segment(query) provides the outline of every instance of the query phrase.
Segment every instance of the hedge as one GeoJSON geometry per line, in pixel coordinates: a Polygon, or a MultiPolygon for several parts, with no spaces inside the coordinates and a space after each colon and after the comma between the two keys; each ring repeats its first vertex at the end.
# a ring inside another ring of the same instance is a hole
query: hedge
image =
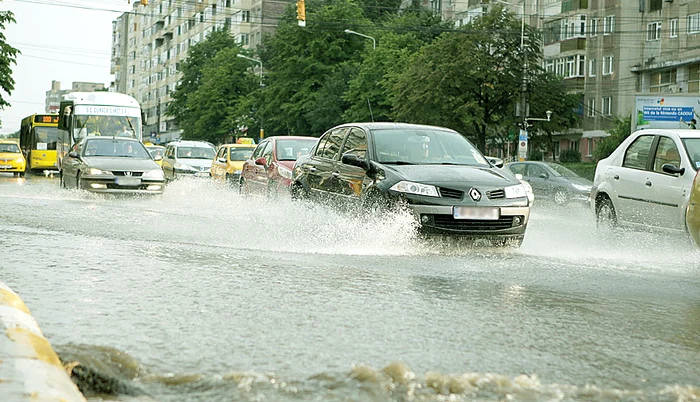
{"type": "Polygon", "coordinates": [[[568,168],[576,173],[582,177],[588,179],[592,181],[594,180],[595,171],[596,167],[596,163],[562,163],[562,165],[568,168]]]}

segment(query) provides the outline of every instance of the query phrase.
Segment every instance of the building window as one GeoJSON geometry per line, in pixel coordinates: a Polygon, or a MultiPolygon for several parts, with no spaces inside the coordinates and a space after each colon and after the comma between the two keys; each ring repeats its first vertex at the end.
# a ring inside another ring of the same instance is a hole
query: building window
{"type": "Polygon", "coordinates": [[[581,77],[585,77],[585,66],[586,64],[585,59],[585,55],[579,55],[577,56],[578,60],[578,69],[577,76],[581,77]]]}
{"type": "Polygon", "coordinates": [[[650,0],[650,11],[658,11],[662,9],[662,0],[650,0]]]}
{"type": "Polygon", "coordinates": [[[700,32],[700,13],[696,14],[690,15],[686,18],[688,18],[688,23],[687,32],[690,34],[694,34],[700,32]]]}
{"type": "Polygon", "coordinates": [[[545,61],[545,70],[550,73],[554,73],[555,69],[554,64],[554,60],[552,59],[550,59],[545,61]]]}
{"type": "Polygon", "coordinates": [[[613,33],[614,32],[614,28],[615,16],[613,15],[609,15],[611,16],[606,16],[604,20],[604,24],[603,31],[604,35],[609,35],[613,33]]]}
{"type": "Polygon", "coordinates": [[[608,96],[609,97],[603,97],[602,100],[602,108],[601,113],[604,115],[608,116],[612,115],[611,107],[612,103],[612,97],[608,96]]]}
{"type": "Polygon", "coordinates": [[[566,59],[566,76],[567,78],[576,76],[576,67],[575,56],[568,56],[566,59]]]}
{"type": "Polygon", "coordinates": [[[661,26],[662,26],[661,22],[657,21],[647,24],[646,41],[656,41],[661,39],[661,26]]]}
{"type": "Polygon", "coordinates": [[[670,38],[676,38],[678,37],[679,27],[679,21],[678,17],[670,20],[670,38]]]}
{"type": "Polygon", "coordinates": [[[239,39],[239,43],[242,45],[249,45],[249,35],[245,33],[244,33],[240,35],[239,39]]]}
{"type": "Polygon", "coordinates": [[[571,141],[570,142],[569,149],[573,149],[574,150],[579,151],[579,141],[573,140],[571,141]]]}
{"type": "Polygon", "coordinates": [[[597,59],[590,59],[589,62],[589,77],[595,77],[597,73],[597,59]]]}
{"type": "Polygon", "coordinates": [[[677,73],[677,69],[667,70],[668,71],[657,72],[650,74],[650,92],[654,93],[667,92],[671,92],[671,88],[676,84],[677,73]]]}
{"type": "Polygon", "coordinates": [[[688,92],[696,93],[700,92],[700,64],[693,64],[688,67],[689,76],[688,77],[688,92]]]}
{"type": "Polygon", "coordinates": [[[599,18],[593,18],[589,24],[590,36],[593,37],[597,36],[598,32],[598,30],[599,18]]]}
{"type": "Polygon", "coordinates": [[[593,145],[594,143],[592,138],[588,138],[587,141],[587,157],[591,157],[592,155],[593,149],[593,145]]]}
{"type": "Polygon", "coordinates": [[[587,116],[590,117],[595,117],[595,99],[589,99],[588,101],[588,105],[587,116]]]}
{"type": "Polygon", "coordinates": [[[609,75],[613,74],[614,70],[614,61],[613,56],[605,56],[603,59],[603,70],[602,74],[605,75],[609,75]]]}

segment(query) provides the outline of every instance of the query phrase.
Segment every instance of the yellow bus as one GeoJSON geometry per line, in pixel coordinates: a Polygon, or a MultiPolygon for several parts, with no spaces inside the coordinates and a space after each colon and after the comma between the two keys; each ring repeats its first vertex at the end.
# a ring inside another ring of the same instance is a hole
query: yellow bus
{"type": "Polygon", "coordinates": [[[33,114],[22,119],[20,134],[20,147],[26,159],[26,171],[39,170],[57,170],[57,159],[56,150],[58,138],[58,115],[46,114],[33,114]]]}

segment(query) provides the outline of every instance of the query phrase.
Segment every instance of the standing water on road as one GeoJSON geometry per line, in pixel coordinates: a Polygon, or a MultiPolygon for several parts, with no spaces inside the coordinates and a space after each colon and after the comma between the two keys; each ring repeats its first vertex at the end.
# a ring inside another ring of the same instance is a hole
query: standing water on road
{"type": "Polygon", "coordinates": [[[700,398],[700,268],[698,253],[683,236],[622,231],[601,237],[587,209],[536,204],[523,245],[518,250],[469,247],[418,238],[409,215],[399,213],[371,222],[316,205],[241,197],[231,189],[203,180],[181,180],[171,183],[161,197],[112,197],[59,189],[56,179],[39,177],[23,179],[0,177],[1,280],[18,292],[65,363],[74,363],[73,375],[90,400],[137,401],[473,401],[532,400],[583,401],[690,401],[700,398]]]}

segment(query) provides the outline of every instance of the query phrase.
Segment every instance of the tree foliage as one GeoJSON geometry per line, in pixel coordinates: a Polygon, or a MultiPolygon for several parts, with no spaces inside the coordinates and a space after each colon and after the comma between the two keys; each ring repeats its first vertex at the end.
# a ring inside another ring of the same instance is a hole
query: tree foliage
{"type": "MultiPolygon", "coordinates": [[[[0,11],[0,88],[10,96],[14,88],[15,81],[12,76],[12,64],[16,65],[16,58],[20,51],[7,43],[6,38],[3,32],[5,29],[7,24],[16,22],[13,13],[10,11],[0,11]]],[[[2,93],[0,93],[0,111],[6,107],[11,105],[3,98],[2,93]]]]}
{"type": "Polygon", "coordinates": [[[626,116],[628,117],[616,119],[613,128],[607,131],[610,135],[598,142],[596,149],[592,152],[596,162],[607,157],[631,134],[631,116],[626,116]]]}
{"type": "Polygon", "coordinates": [[[481,150],[485,150],[487,136],[504,117],[513,115],[515,103],[519,98],[525,62],[532,71],[536,71],[540,56],[538,34],[534,29],[528,28],[526,34],[529,38],[529,46],[520,47],[521,26],[515,15],[497,6],[459,31],[445,33],[415,54],[406,69],[400,76],[392,91],[395,118],[403,121],[444,126],[452,128],[473,139],[481,150]]]}
{"type": "Polygon", "coordinates": [[[266,37],[260,50],[260,56],[268,72],[264,98],[265,127],[273,134],[319,135],[332,126],[342,122],[342,112],[349,106],[342,97],[353,69],[348,63],[359,58],[359,53],[363,50],[365,43],[355,36],[344,33],[344,29],[352,29],[345,21],[351,21],[360,26],[371,27],[372,23],[364,15],[362,8],[353,1],[333,0],[310,0],[306,2],[307,26],[303,28],[298,26],[291,6],[279,25],[274,36],[266,37]],[[321,116],[321,108],[325,114],[321,116]]]}

